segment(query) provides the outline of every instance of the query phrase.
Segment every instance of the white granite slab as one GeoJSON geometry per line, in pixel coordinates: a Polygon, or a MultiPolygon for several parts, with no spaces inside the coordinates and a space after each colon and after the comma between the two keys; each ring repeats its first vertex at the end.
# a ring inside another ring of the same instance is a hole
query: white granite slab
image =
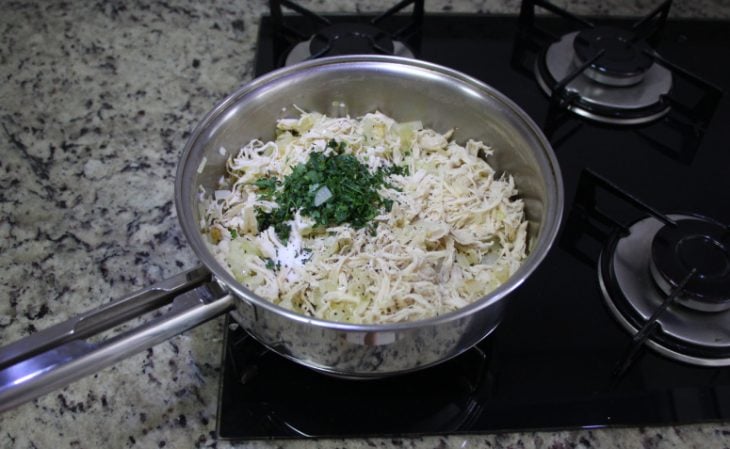
{"type": "MultiPolygon", "coordinates": [[[[3,1],[0,16],[0,305],[0,346],[196,264],[179,228],[172,203],[174,179],[178,156],[192,127],[215,102],[251,77],[258,19],[265,9],[264,1],[203,2],[185,1],[40,2],[3,1]]],[[[214,438],[222,331],[219,319],[0,416],[0,448],[191,447],[229,447],[214,438]]],[[[730,423],[648,429],[591,430],[440,438],[255,442],[249,447],[399,447],[438,448],[496,447],[513,448],[728,448],[730,423]]],[[[427,0],[427,10],[462,12],[516,12],[519,2],[492,0],[427,0]]],[[[628,2],[562,2],[578,13],[633,15],[650,9],[658,2],[644,0],[628,2]]],[[[705,0],[697,2],[675,2],[674,15],[730,18],[730,2],[705,0]]],[[[302,2],[319,11],[382,10],[382,1],[332,1],[302,2]]]]}

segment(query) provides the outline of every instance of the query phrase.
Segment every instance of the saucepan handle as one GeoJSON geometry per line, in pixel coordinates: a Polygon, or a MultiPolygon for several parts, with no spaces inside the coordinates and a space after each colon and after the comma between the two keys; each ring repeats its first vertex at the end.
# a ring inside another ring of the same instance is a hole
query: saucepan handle
{"type": "Polygon", "coordinates": [[[234,307],[235,297],[211,280],[211,273],[203,267],[197,267],[86,313],[29,336],[0,349],[0,413],[102,369],[118,361],[157,344],[224,313],[234,307]],[[159,315],[129,330],[109,336],[98,342],[90,342],[89,338],[153,311],[162,311],[159,315]]]}

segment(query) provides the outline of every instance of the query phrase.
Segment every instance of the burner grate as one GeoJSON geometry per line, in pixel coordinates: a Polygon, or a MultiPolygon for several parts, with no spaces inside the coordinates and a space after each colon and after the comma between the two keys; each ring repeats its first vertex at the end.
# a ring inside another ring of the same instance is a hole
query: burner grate
{"type": "Polygon", "coordinates": [[[567,109],[580,116],[611,124],[640,124],[653,121],[667,114],[671,107],[662,99],[670,93],[673,84],[671,71],[651,61],[646,70],[638,73],[634,70],[618,77],[618,64],[613,65],[617,68],[611,72],[603,71],[608,50],[604,48],[596,52],[585,52],[585,56],[592,55],[585,61],[574,49],[581,46],[578,42],[582,32],[573,32],[565,35],[557,42],[547,48],[536,62],[536,71],[538,82],[544,91],[551,96],[551,106],[567,109]]]}
{"type": "Polygon", "coordinates": [[[311,58],[316,58],[324,56],[330,56],[352,54],[365,54],[369,53],[394,54],[395,49],[393,41],[388,35],[378,28],[368,24],[343,23],[329,26],[322,29],[313,36],[309,44],[311,58]]]}
{"type": "MultiPolygon", "coordinates": [[[[588,220],[598,222],[598,228],[605,228],[603,249],[598,260],[599,281],[606,305],[622,326],[632,334],[632,341],[616,365],[614,373],[618,378],[624,374],[637,358],[645,345],[669,358],[701,366],[730,366],[730,339],[727,334],[727,323],[730,319],[730,310],[719,309],[714,313],[700,312],[694,305],[697,299],[693,292],[709,288],[714,292],[714,284],[703,287],[706,275],[704,266],[686,266],[672,273],[677,281],[664,291],[657,286],[650,272],[655,255],[651,249],[658,240],[663,251],[662,235],[680,233],[685,236],[696,236],[698,232],[707,233],[709,228],[721,235],[712,234],[712,238],[720,238],[723,243],[727,236],[727,227],[703,216],[683,214],[664,215],[590,170],[585,170],[580,177],[574,208],[588,220]],[[605,193],[644,214],[641,218],[628,225],[615,220],[601,209],[598,192],[605,193]],[[685,222],[704,223],[700,227],[685,222]]],[[[707,296],[701,296],[704,305],[709,301],[707,296]]],[[[663,258],[667,254],[658,254],[663,258]]]]}
{"type": "Polygon", "coordinates": [[[600,26],[570,13],[545,0],[523,0],[519,19],[519,29],[511,63],[522,73],[537,78],[538,83],[550,98],[550,107],[544,122],[544,129],[550,138],[570,122],[571,116],[578,116],[596,123],[621,126],[656,125],[663,129],[682,130],[682,138],[662,145],[672,146],[668,152],[687,162],[691,161],[687,148],[694,152],[699,145],[705,130],[714,114],[723,92],[715,85],[663,58],[655,50],[660,44],[672,0],[667,0],[627,30],[600,26]],[[537,17],[535,12],[538,6],[563,20],[558,31],[540,26],[546,20],[537,17]],[[606,35],[611,36],[612,46],[590,45],[596,36],[606,35]],[[608,93],[606,87],[610,84],[621,86],[608,93]],[[627,66],[623,65],[626,57],[632,62],[627,66]],[[582,43],[581,37],[587,37],[588,44],[582,43]]]}
{"type": "Polygon", "coordinates": [[[402,0],[381,14],[365,22],[341,17],[336,19],[322,16],[290,0],[270,0],[269,4],[271,17],[276,33],[273,53],[278,56],[277,66],[283,66],[321,57],[349,54],[385,54],[408,57],[414,57],[420,45],[420,35],[419,31],[424,15],[424,0],[402,0]],[[308,20],[304,27],[301,22],[295,23],[290,16],[284,14],[284,8],[308,20]],[[410,15],[406,16],[397,14],[412,6],[410,15]]]}

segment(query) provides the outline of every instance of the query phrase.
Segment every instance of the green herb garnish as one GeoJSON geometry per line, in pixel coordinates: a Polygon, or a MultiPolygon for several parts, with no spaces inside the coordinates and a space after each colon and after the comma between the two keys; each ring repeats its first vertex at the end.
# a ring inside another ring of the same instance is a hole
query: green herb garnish
{"type": "Polygon", "coordinates": [[[341,154],[344,153],[346,147],[346,143],[342,140],[339,144],[333,139],[328,142],[327,147],[332,148],[337,154],[341,154]]]}
{"type": "Polygon", "coordinates": [[[267,177],[256,180],[254,184],[258,187],[259,193],[263,198],[267,199],[271,199],[279,183],[275,177],[267,177]]]}
{"type": "Polygon", "coordinates": [[[315,220],[316,225],[327,227],[348,223],[358,229],[368,224],[379,212],[381,208],[390,211],[393,204],[392,200],[381,198],[377,190],[382,186],[388,186],[386,178],[393,174],[407,174],[407,168],[395,166],[379,169],[372,173],[351,154],[344,154],[345,146],[344,142],[337,143],[333,140],[327,145],[334,149],[336,154],[312,153],[306,163],[295,166],[291,174],[280,183],[276,178],[262,178],[255,182],[261,195],[276,202],[278,207],[269,212],[257,209],[257,219],[261,232],[273,225],[278,237],[285,241],[289,239],[290,227],[286,222],[292,220],[296,211],[315,220]]]}
{"type": "Polygon", "coordinates": [[[235,229],[229,229],[230,234],[232,239],[236,239],[238,236],[237,230],[235,229]]]}

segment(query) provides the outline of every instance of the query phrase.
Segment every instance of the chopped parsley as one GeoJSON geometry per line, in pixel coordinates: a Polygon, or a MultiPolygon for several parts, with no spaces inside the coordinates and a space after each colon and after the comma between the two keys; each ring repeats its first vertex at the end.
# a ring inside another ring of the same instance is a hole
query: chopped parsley
{"type": "Polygon", "coordinates": [[[342,140],[339,144],[333,139],[328,142],[327,147],[332,148],[337,154],[341,154],[344,153],[346,147],[346,143],[342,140]]]}
{"type": "Polygon", "coordinates": [[[276,189],[278,182],[275,177],[267,177],[256,180],[254,184],[258,187],[259,194],[265,199],[272,199],[273,194],[276,189]]]}
{"type": "Polygon", "coordinates": [[[386,178],[393,174],[407,174],[407,168],[395,166],[379,169],[372,173],[353,155],[344,153],[346,143],[332,140],[327,146],[335,150],[326,156],[324,152],[312,152],[306,163],[295,166],[291,174],[280,181],[273,177],[259,179],[255,183],[261,196],[277,203],[278,207],[269,212],[257,209],[257,218],[260,232],[272,226],[276,233],[284,241],[288,240],[290,227],[287,222],[292,220],[296,211],[315,220],[317,226],[330,227],[347,223],[356,228],[365,227],[383,209],[387,211],[391,210],[394,201],[381,198],[377,190],[382,186],[388,186],[386,178]]]}

